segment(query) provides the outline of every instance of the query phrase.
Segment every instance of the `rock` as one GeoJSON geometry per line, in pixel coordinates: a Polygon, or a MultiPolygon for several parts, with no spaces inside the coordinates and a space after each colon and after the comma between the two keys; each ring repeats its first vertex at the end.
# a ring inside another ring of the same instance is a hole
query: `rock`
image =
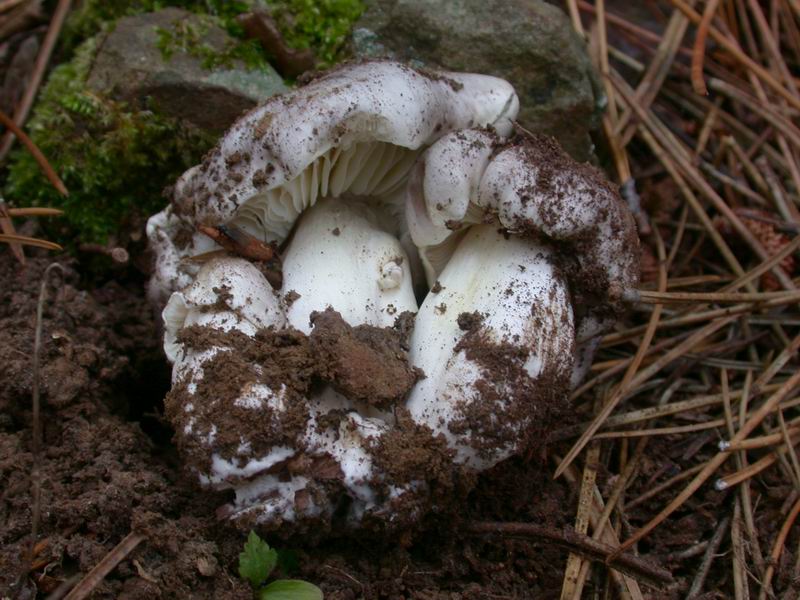
{"type": "Polygon", "coordinates": [[[541,0],[365,0],[366,10],[354,27],[353,38],[354,53],[359,57],[390,57],[457,71],[468,71],[495,75],[512,82],[520,96],[521,108],[519,119],[522,126],[535,132],[553,135],[577,160],[588,160],[593,152],[589,131],[597,126],[604,97],[582,41],[574,32],[567,17],[560,9],[541,0]]]}
{"type": "Polygon", "coordinates": [[[268,97],[286,90],[283,80],[271,67],[249,68],[240,60],[225,60],[223,64],[212,66],[215,57],[227,57],[236,42],[221,28],[208,19],[176,8],[168,8],[163,10],[120,19],[113,30],[101,42],[87,82],[89,89],[128,101],[140,108],[151,108],[165,116],[177,118],[213,133],[221,133],[243,112],[268,97]]]}

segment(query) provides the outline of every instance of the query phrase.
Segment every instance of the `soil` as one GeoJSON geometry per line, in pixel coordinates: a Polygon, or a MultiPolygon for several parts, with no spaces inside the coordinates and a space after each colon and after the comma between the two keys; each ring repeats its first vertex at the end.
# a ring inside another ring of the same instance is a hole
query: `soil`
{"type": "MultiPolygon", "coordinates": [[[[409,331],[363,325],[352,327],[344,321],[339,313],[330,308],[323,312],[311,313],[312,332],[310,336],[311,348],[322,379],[330,383],[341,393],[352,400],[365,402],[384,409],[394,406],[403,400],[414,385],[425,374],[410,364],[407,355],[409,331]]],[[[405,318],[398,320],[405,323],[405,318]]]]}
{"type": "MultiPolygon", "coordinates": [[[[81,282],[77,264],[64,261],[65,283],[51,291],[44,312],[41,357],[43,452],[37,460],[42,479],[41,519],[31,574],[24,576],[25,558],[31,540],[32,372],[35,313],[42,273],[49,260],[33,257],[22,270],[7,251],[0,253],[0,497],[0,597],[42,598],[60,585],[83,576],[133,530],[146,536],[95,588],[91,598],[253,598],[251,589],[237,575],[237,559],[249,531],[217,518],[215,509],[231,499],[225,494],[200,490],[179,459],[161,403],[169,388],[169,370],[160,349],[157,321],[145,299],[143,280],[134,273],[117,273],[117,281],[81,282]]],[[[310,580],[321,587],[327,600],[420,598],[418,599],[559,598],[567,552],[549,543],[526,539],[467,534],[465,524],[474,521],[534,522],[560,529],[572,525],[577,503],[576,483],[551,478],[552,464],[570,445],[569,439],[502,463],[473,482],[443,478],[421,527],[384,536],[373,530],[349,534],[333,531],[327,537],[261,532],[272,545],[294,557],[296,565],[283,575],[310,580]],[[437,509],[437,501],[461,508],[457,511],[437,509]]],[[[681,551],[714,534],[719,505],[730,503],[734,496],[706,486],[638,548],[641,555],[670,569],[678,581],[669,592],[643,588],[647,598],[683,598],[696,570],[698,556],[684,556],[681,551]]],[[[666,437],[653,440],[629,496],[640,494],[714,454],[716,439],[711,435],[687,439],[666,437]]],[[[753,489],[759,493],[758,527],[765,550],[782,522],[781,509],[790,493],[779,474],[768,471],[753,489]]],[[[421,461],[413,430],[396,439],[389,437],[375,453],[392,456],[391,465],[410,473],[438,468],[436,463],[421,461]]],[[[668,491],[626,510],[631,520],[621,525],[628,533],[658,511],[671,496],[668,491]]],[[[775,588],[787,590],[798,540],[793,533],[777,568],[775,588]]],[[[727,561],[715,561],[707,587],[732,595],[727,561]]],[[[464,315],[462,327],[468,333],[480,325],[480,315],[464,315]]],[[[289,338],[281,361],[297,355],[297,339],[289,338]]],[[[614,481],[601,469],[598,482],[606,493],[614,481]]],[[[590,579],[586,594],[595,592],[590,579]]]]}

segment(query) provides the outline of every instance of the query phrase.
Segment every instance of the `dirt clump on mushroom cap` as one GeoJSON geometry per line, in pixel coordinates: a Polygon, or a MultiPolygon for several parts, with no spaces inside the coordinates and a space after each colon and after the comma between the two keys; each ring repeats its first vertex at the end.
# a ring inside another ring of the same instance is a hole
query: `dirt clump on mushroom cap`
{"type": "MultiPolygon", "coordinates": [[[[413,385],[424,374],[410,364],[407,353],[407,342],[413,322],[413,315],[402,315],[397,318],[395,327],[349,326],[336,310],[312,313],[313,330],[309,335],[292,328],[262,328],[252,338],[238,330],[224,331],[203,325],[192,325],[182,328],[177,338],[186,350],[196,353],[217,349],[216,355],[203,362],[201,378],[193,378],[191,370],[173,386],[165,401],[166,415],[176,427],[176,441],[189,469],[201,473],[210,472],[214,455],[228,461],[236,460],[245,439],[251,456],[267,455],[275,446],[284,445],[295,448],[301,455],[305,450],[302,439],[310,414],[308,399],[324,384],[330,383],[348,399],[383,408],[401,404],[413,385]],[[240,398],[258,385],[266,386],[275,392],[284,408],[280,410],[265,405],[255,410],[240,398]]],[[[321,422],[337,422],[337,410],[319,417],[321,422]]],[[[279,471],[287,465],[282,461],[268,471],[279,471]]],[[[318,473],[306,473],[316,479],[318,473]]]]}
{"type": "Polygon", "coordinates": [[[233,460],[243,439],[248,439],[252,452],[266,454],[275,444],[290,443],[304,430],[309,415],[305,399],[314,374],[314,361],[306,336],[293,329],[278,330],[262,329],[252,338],[236,330],[225,332],[210,327],[194,325],[181,329],[178,341],[193,351],[200,352],[214,348],[236,348],[235,352],[222,350],[203,364],[203,377],[194,383],[187,375],[173,387],[165,399],[165,412],[178,431],[176,441],[190,469],[205,473],[209,470],[212,457],[204,443],[209,443],[220,457],[226,460],[233,460]],[[240,396],[259,383],[275,390],[283,390],[287,410],[283,412],[268,410],[255,411],[237,402],[240,396]]]}
{"type": "Polygon", "coordinates": [[[351,400],[362,401],[380,408],[386,408],[402,401],[416,382],[424,375],[421,370],[412,366],[409,362],[407,354],[407,343],[408,329],[382,328],[369,325],[360,325],[353,327],[346,323],[338,312],[330,308],[322,312],[313,312],[310,317],[314,328],[310,336],[311,349],[316,359],[317,371],[320,377],[333,385],[335,389],[351,400]]]}

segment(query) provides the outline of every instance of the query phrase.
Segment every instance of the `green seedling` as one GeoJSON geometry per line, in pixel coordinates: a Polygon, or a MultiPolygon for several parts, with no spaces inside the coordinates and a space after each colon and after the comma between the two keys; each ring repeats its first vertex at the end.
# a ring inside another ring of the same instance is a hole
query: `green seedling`
{"type": "Polygon", "coordinates": [[[251,531],[245,544],[243,551],[239,556],[239,575],[250,582],[256,593],[257,600],[323,600],[322,591],[316,586],[306,581],[287,579],[279,579],[265,585],[268,578],[280,561],[279,553],[258,536],[255,532],[251,531]]]}

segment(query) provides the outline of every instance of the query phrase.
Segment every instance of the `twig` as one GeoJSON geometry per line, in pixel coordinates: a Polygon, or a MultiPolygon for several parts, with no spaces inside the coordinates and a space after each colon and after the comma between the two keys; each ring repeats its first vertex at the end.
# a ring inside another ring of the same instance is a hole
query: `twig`
{"type": "MultiPolygon", "coordinates": [[[[0,234],[13,236],[17,235],[12,221],[10,212],[5,203],[0,199],[0,234]]],[[[24,266],[26,262],[22,244],[15,241],[7,241],[13,254],[20,264],[24,266]]]]}
{"type": "MultiPolygon", "coordinates": [[[[721,491],[748,480],[757,475],[772,465],[777,461],[779,456],[788,452],[788,448],[786,444],[780,444],[774,452],[766,455],[757,461],[724,477],[718,479],[715,483],[715,488],[721,491]]],[[[793,441],[795,444],[797,440],[793,437],[793,441]]]]}
{"type": "Polygon", "coordinates": [[[62,283],[65,273],[63,266],[58,263],[50,263],[43,273],[37,305],[34,340],[32,379],[32,432],[31,505],[31,539],[29,547],[25,574],[27,575],[33,563],[41,516],[41,475],[40,468],[42,440],[42,430],[40,412],[40,363],[42,330],[44,306],[47,298],[47,287],[52,272],[56,271],[60,272],[62,283]]]}
{"type": "MultiPolygon", "coordinates": [[[[719,452],[710,460],[706,464],[685,489],[657,515],[637,531],[621,545],[619,551],[623,551],[642,539],[660,524],[700,488],[703,483],[728,459],[729,453],[719,452]]],[[[797,371],[753,414],[737,433],[731,441],[738,442],[746,438],[781,401],[800,384],[800,371],[797,371]]]]}
{"type": "MultiPolygon", "coordinates": [[[[13,116],[13,121],[18,128],[22,126],[26,120],[43,78],[52,53],[71,5],[71,0],[59,0],[55,10],[49,27],[36,60],[31,76],[22,98],[17,106],[13,116]]],[[[4,160],[14,141],[16,132],[12,130],[5,133],[0,143],[0,163],[4,160]]]]}
{"type": "Polygon", "coordinates": [[[65,598],[65,600],[81,600],[89,596],[99,583],[131,552],[145,539],[144,535],[132,531],[96,565],[70,592],[65,598]]]}
{"type": "Polygon", "coordinates": [[[711,22],[717,10],[719,4],[719,0],[709,0],[706,5],[700,22],[698,28],[692,50],[691,73],[691,80],[695,92],[701,95],[709,95],[703,77],[703,63],[705,55],[705,46],[711,22]]]}
{"type": "Polygon", "coordinates": [[[18,235],[10,234],[0,234],[0,242],[14,242],[26,245],[44,248],[45,249],[59,251],[63,249],[59,244],[45,240],[18,235]]]}
{"type": "Polygon", "coordinates": [[[638,290],[638,301],[657,304],[668,303],[698,303],[702,302],[717,303],[729,302],[733,303],[746,302],[758,303],[770,300],[785,300],[789,302],[800,301],[800,291],[784,292],[730,293],[715,292],[707,293],[677,292],[660,292],[652,290],[638,290]]]}
{"type": "Polygon", "coordinates": [[[747,581],[746,566],[746,559],[741,528],[741,499],[737,497],[734,504],[734,513],[731,530],[732,562],[735,600],[749,600],[749,590],[747,581]]]}
{"type": "Polygon", "coordinates": [[[530,537],[546,540],[581,555],[588,560],[604,563],[613,568],[631,576],[656,584],[670,584],[673,580],[671,574],[662,568],[631,554],[617,553],[615,548],[569,529],[560,530],[550,527],[529,523],[517,523],[473,522],[467,528],[469,532],[479,534],[495,534],[530,537]]]}
{"type": "MultiPolygon", "coordinates": [[[[581,485],[575,524],[576,533],[585,535],[588,529],[590,512],[592,504],[600,452],[600,444],[596,443],[588,449],[581,485]]],[[[581,556],[571,552],[568,557],[563,579],[561,595],[561,600],[568,600],[574,597],[580,597],[582,585],[580,574],[583,564],[581,556]]]]}
{"type": "Polygon", "coordinates": [[[15,135],[19,138],[34,158],[46,177],[59,193],[67,197],[68,192],[65,186],[44,155],[36,145],[19,126],[4,113],[0,110],[0,122],[4,125],[15,135]]]}
{"type": "Polygon", "coordinates": [[[720,545],[727,531],[731,518],[727,516],[722,519],[712,537],[707,547],[691,587],[686,597],[690,599],[697,597],[701,592],[712,563],[716,555],[720,545]]]}
{"type": "MultiPolygon", "coordinates": [[[[785,433],[782,431],[779,432],[745,440],[735,444],[725,441],[719,442],[719,447],[721,451],[732,452],[743,450],[749,450],[767,447],[777,444],[785,439],[785,433]]],[[[791,435],[796,434],[800,426],[796,425],[786,432],[786,434],[791,435]]]]}

